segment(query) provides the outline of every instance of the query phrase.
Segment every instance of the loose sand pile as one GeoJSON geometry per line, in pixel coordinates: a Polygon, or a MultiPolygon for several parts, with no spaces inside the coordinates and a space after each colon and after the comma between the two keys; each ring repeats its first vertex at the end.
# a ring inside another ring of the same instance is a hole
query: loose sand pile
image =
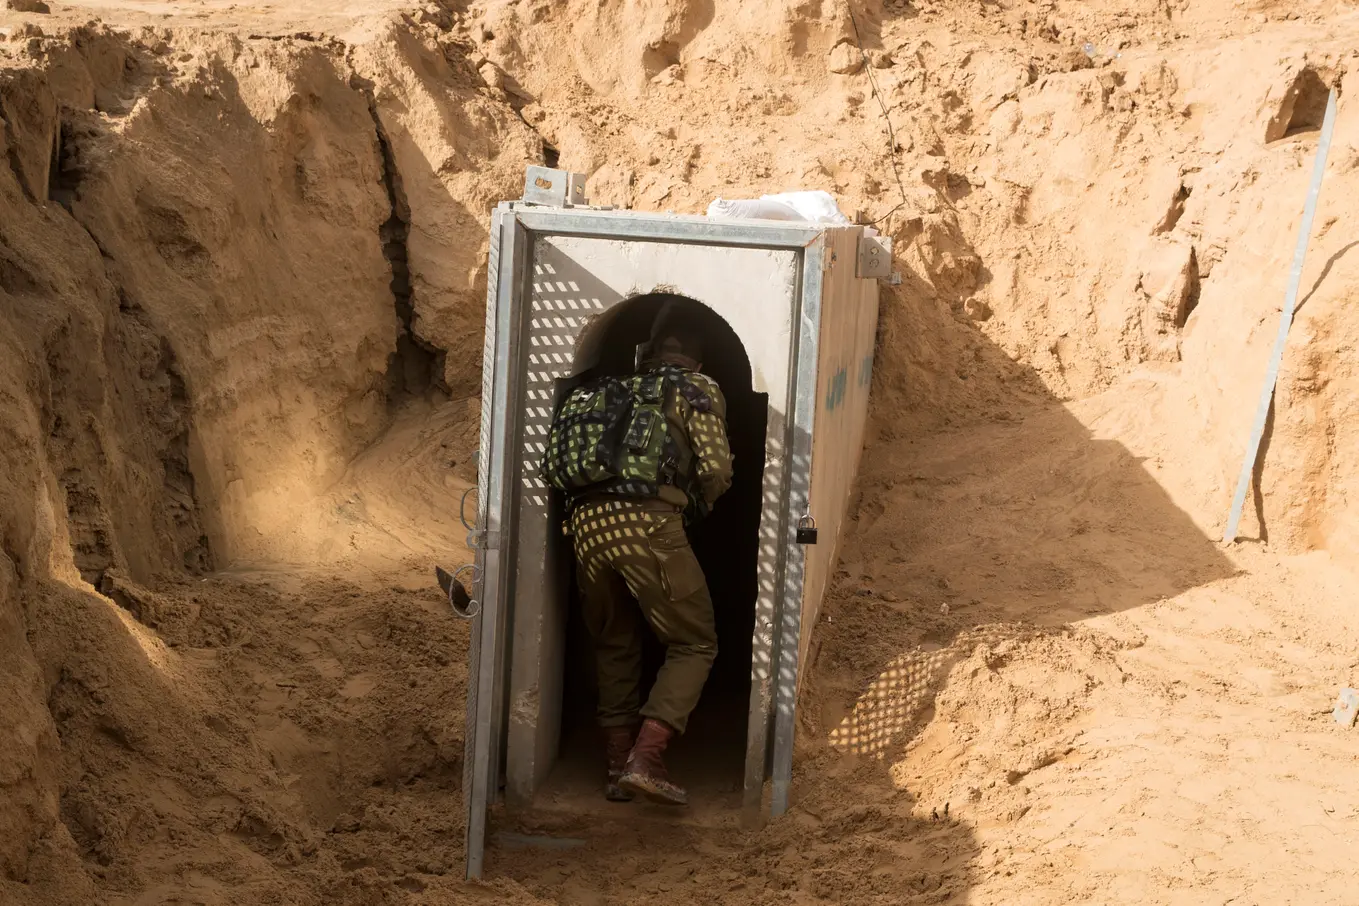
{"type": "Polygon", "coordinates": [[[1359,437],[1354,200],[1359,197],[1359,109],[1344,95],[1302,293],[1241,546],[1218,543],[1276,325],[1327,90],[1353,66],[1359,17],[1343,2],[851,2],[670,0],[293,3],[10,3],[0,20],[0,555],[0,905],[552,903],[1352,903],[1359,827],[1355,736],[1329,721],[1335,690],[1358,682],[1359,437]],[[702,211],[713,198],[822,187],[894,236],[903,284],[884,288],[871,432],[850,533],[807,668],[792,814],[755,833],[701,802],[683,817],[620,809],[574,851],[493,849],[486,885],[460,881],[466,629],[428,586],[431,564],[466,557],[457,501],[474,484],[487,216],[496,200],[517,197],[524,165],[547,160],[590,175],[592,200],[650,210],[702,211]],[[894,125],[895,168],[879,99],[894,125]]]}

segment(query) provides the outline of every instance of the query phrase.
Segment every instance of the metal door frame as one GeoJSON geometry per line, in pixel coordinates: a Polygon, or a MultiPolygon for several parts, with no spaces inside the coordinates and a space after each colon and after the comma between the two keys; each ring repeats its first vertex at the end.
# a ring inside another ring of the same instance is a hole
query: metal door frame
{"type": "Polygon", "coordinates": [[[785,447],[790,452],[785,481],[785,499],[789,500],[781,524],[785,556],[781,572],[785,590],[779,622],[773,710],[771,818],[783,815],[789,806],[799,680],[805,562],[805,549],[796,542],[796,525],[799,515],[810,514],[813,436],[818,400],[818,372],[823,282],[826,265],[826,234],[822,232],[804,259],[801,290],[798,295],[797,322],[789,377],[791,410],[785,447]]]}
{"type": "Polygon", "coordinates": [[[524,370],[522,336],[530,251],[539,235],[558,235],[686,244],[796,250],[802,257],[791,336],[788,401],[781,450],[783,508],[780,515],[778,565],[783,592],[775,595],[775,613],[756,613],[743,806],[748,815],[759,817],[767,765],[772,765],[773,793],[771,813],[777,816],[787,808],[794,738],[804,553],[796,541],[795,520],[809,505],[813,419],[815,415],[821,295],[827,232],[830,226],[781,222],[716,221],[703,217],[555,208],[502,202],[493,214],[488,272],[486,339],[484,348],[479,480],[486,493],[479,495],[475,593],[481,607],[472,630],[464,781],[467,878],[479,878],[483,870],[487,811],[499,787],[501,746],[506,727],[506,646],[512,573],[508,566],[516,520],[514,501],[518,406],[514,406],[524,370]]]}
{"type": "Polygon", "coordinates": [[[479,493],[477,528],[470,540],[475,547],[474,594],[480,606],[471,630],[464,761],[465,851],[467,878],[480,878],[483,870],[487,811],[499,787],[501,731],[505,710],[505,629],[513,573],[508,568],[509,545],[502,542],[513,529],[512,484],[506,480],[506,441],[513,434],[508,403],[517,393],[521,370],[507,366],[520,358],[517,299],[525,282],[526,250],[524,227],[499,208],[492,216],[488,270],[487,315],[484,346],[478,482],[483,492],[479,493]]]}

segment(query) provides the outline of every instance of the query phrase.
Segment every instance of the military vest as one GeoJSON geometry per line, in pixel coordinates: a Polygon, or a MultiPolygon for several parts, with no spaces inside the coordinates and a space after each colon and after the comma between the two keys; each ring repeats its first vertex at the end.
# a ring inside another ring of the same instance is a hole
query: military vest
{"type": "Polygon", "coordinates": [[[603,377],[574,388],[561,403],[553,418],[538,473],[546,483],[574,499],[591,492],[638,498],[656,498],[662,486],[672,485],[684,491],[690,503],[685,513],[686,522],[694,522],[707,515],[707,506],[694,480],[692,461],[681,471],[681,451],[669,428],[667,410],[675,394],[680,394],[695,411],[711,411],[712,399],[677,366],[663,364],[654,370],[625,377],[603,377]]]}

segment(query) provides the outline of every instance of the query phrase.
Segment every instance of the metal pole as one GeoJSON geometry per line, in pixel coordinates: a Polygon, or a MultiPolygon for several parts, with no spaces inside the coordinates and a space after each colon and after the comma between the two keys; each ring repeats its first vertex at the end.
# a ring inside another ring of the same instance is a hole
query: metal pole
{"type": "Polygon", "coordinates": [[[1259,453],[1259,449],[1278,377],[1287,337],[1293,319],[1306,254],[1333,132],[1337,106],[1337,88],[1333,86],[1329,95],[1310,185],[1276,339],[1231,508],[1223,540],[1228,543],[1235,541],[1247,493],[1259,453]]]}

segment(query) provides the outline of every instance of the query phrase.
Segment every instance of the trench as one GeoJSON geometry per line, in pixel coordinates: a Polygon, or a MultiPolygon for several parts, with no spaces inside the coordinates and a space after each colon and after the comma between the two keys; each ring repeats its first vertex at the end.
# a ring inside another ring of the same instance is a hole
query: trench
{"type": "MultiPolygon", "coordinates": [[[[195,484],[189,453],[192,420],[216,414],[191,411],[194,395],[212,375],[198,346],[225,345],[233,323],[204,323],[181,348],[182,363],[171,356],[158,319],[178,313],[150,299],[143,319],[133,297],[114,315],[106,295],[75,296],[63,258],[76,244],[49,226],[78,204],[83,164],[97,177],[101,156],[78,154],[88,136],[67,122],[58,128],[48,189],[49,215],[7,225],[2,250],[20,229],[35,233],[0,264],[0,286],[9,296],[3,335],[7,384],[21,406],[4,412],[9,466],[0,477],[0,500],[8,511],[0,543],[0,622],[9,628],[1,692],[18,732],[0,731],[0,762],[15,764],[0,812],[0,901],[26,903],[133,901],[186,898],[201,902],[322,901],[339,903],[407,901],[440,902],[479,896],[489,889],[460,886],[463,804],[456,776],[461,757],[461,699],[467,634],[431,589],[343,568],[320,580],[301,574],[282,577],[303,586],[295,595],[243,583],[238,576],[209,576],[191,585],[178,581],[145,601],[162,606],[159,639],[110,619],[95,596],[54,587],[46,558],[32,556],[45,524],[60,521],[75,544],[73,566],[140,620],[148,620],[138,598],[103,582],[121,537],[152,537],[141,525],[122,530],[111,518],[141,505],[161,513],[165,537],[186,571],[211,571],[210,553],[197,520],[214,516],[217,477],[205,470],[195,484]],[[128,446],[124,460],[109,460],[110,448],[142,423],[155,425],[147,443],[128,446]],[[55,513],[48,513],[38,464],[44,455],[55,487],[55,513]],[[68,310],[83,314],[72,322],[84,332],[40,332],[68,310]],[[43,423],[29,433],[22,410],[30,395],[43,423]],[[46,401],[22,380],[26,370],[44,376],[46,401]],[[14,686],[7,671],[15,661],[35,679],[14,686]],[[52,738],[39,748],[31,737],[40,730],[52,738]],[[110,375],[110,363],[125,359],[123,372],[110,375]],[[54,884],[53,874],[69,875],[70,883],[54,884]],[[123,481],[123,471],[138,479],[134,488],[123,481]],[[15,319],[13,355],[8,321],[15,319]]],[[[1147,607],[1145,619],[1157,619],[1178,592],[1224,579],[1240,587],[1242,571],[1218,560],[1214,542],[1205,540],[1120,443],[1121,433],[1094,438],[1055,400],[1024,389],[1055,373],[1034,371],[1013,351],[1039,341],[1029,331],[1048,322],[1034,314],[1030,288],[1014,294],[1013,308],[992,324],[1010,332],[1004,348],[990,344],[997,333],[959,332],[947,305],[934,303],[972,291],[955,259],[992,260],[992,253],[1018,245],[1008,234],[1023,234],[1057,254],[1080,255],[1081,247],[1064,245],[1065,222],[1051,219],[1039,199],[1012,223],[981,221],[975,238],[939,227],[951,214],[933,214],[895,233],[900,245],[927,254],[921,267],[904,268],[907,284],[884,298],[875,387],[882,434],[863,493],[869,517],[855,529],[863,540],[861,561],[849,563],[841,599],[827,609],[815,643],[824,646],[823,672],[809,674],[806,688],[817,691],[807,716],[813,736],[825,702],[862,700],[864,709],[846,724],[869,737],[872,721],[884,721],[872,758],[856,757],[847,769],[832,761],[809,759],[802,775],[804,808],[758,835],[739,836],[706,826],[688,834],[680,821],[647,828],[634,808],[609,806],[599,794],[599,749],[592,729],[593,673],[577,610],[571,609],[565,671],[566,720],[558,742],[561,781],[622,818],[625,830],[605,831],[575,853],[507,854],[492,873],[497,894],[507,898],[593,902],[648,899],[700,902],[945,902],[977,898],[1000,902],[1027,883],[1032,897],[1044,886],[1071,885],[1050,895],[1055,899],[1079,897],[1078,889],[1130,885],[1129,874],[1074,872],[1069,882],[1040,855],[1051,846],[1032,834],[1046,822],[1080,818],[1103,784],[1079,784],[1067,772],[1111,753],[1083,745],[1046,764],[1059,774],[1034,777],[1035,799],[1020,782],[1038,747],[1063,738],[1068,714],[1110,713],[1116,722],[1128,688],[1160,689],[1163,678],[1129,673],[1123,637],[1103,642],[1082,628],[1079,643],[1097,646],[1089,670],[1080,651],[1068,656],[1059,636],[1040,648],[1011,644],[982,653],[981,681],[1007,670],[1006,682],[973,683],[960,673],[958,686],[934,708],[936,654],[970,653],[959,627],[1085,611],[1147,607]],[[931,721],[939,733],[908,751],[902,742],[931,721]],[[1022,426],[1035,402],[1051,404],[1051,415],[1022,426]],[[896,759],[921,773],[887,776],[887,767],[896,759]],[[1087,699],[1108,676],[1111,697],[1087,699]],[[977,802],[958,798],[976,783],[977,802]],[[1027,676],[1032,692],[1009,682],[1027,676]],[[932,419],[945,430],[927,431],[932,419]]],[[[718,620],[719,654],[690,730],[673,748],[670,766],[677,780],[689,787],[695,803],[725,803],[739,796],[749,683],[749,660],[765,404],[750,388],[749,366],[734,351],[709,363],[709,370],[727,392],[737,479],[714,519],[694,531],[693,543],[711,588],[718,620]]],[[[390,269],[391,294],[367,293],[383,328],[394,318],[373,371],[381,372],[388,337],[396,337],[385,372],[386,404],[392,408],[443,392],[444,352],[420,336],[421,314],[431,314],[407,260],[412,223],[407,187],[414,196],[415,168],[407,168],[405,187],[394,149],[408,154],[391,107],[383,106],[388,132],[369,93],[373,134],[360,109],[353,135],[378,141],[387,207],[381,215],[380,244],[390,269]]],[[[194,244],[183,220],[129,206],[111,223],[149,232],[178,261],[186,281],[218,282],[193,270],[212,260],[208,250],[194,244]]],[[[172,158],[189,144],[159,139],[174,132],[130,132],[151,164],[126,179],[169,182],[183,168],[205,172],[211,160],[172,158]]],[[[751,171],[743,147],[697,128],[694,141],[705,143],[704,166],[690,173],[694,192],[721,188],[714,178],[751,171]]],[[[1300,76],[1289,106],[1277,119],[1280,139],[1318,130],[1325,107],[1325,87],[1310,70],[1300,76]]],[[[856,130],[877,125],[850,116],[821,149],[791,140],[783,155],[792,166],[830,155],[851,171],[867,160],[855,152],[856,130]]],[[[1179,189],[1158,232],[1183,234],[1191,227],[1246,246],[1260,237],[1226,230],[1223,211],[1208,207],[1183,220],[1188,187],[1179,189]]],[[[1176,140],[1145,151],[1134,132],[1116,143],[1142,158],[1110,158],[1110,169],[1129,173],[1119,192],[1138,187],[1138,174],[1158,172],[1167,148],[1184,155],[1176,140]]],[[[203,116],[197,123],[211,140],[223,140],[220,97],[203,106],[182,84],[159,114],[203,116]]],[[[269,408],[281,429],[308,401],[267,394],[224,397],[224,407],[269,408]]],[[[631,106],[641,126],[666,125],[665,118],[702,124],[698,106],[679,104],[631,106]]],[[[968,184],[953,178],[940,185],[945,196],[965,203],[961,223],[991,217],[989,189],[963,200],[968,184]]],[[[1232,321],[1251,316],[1249,293],[1225,307],[1208,292],[1198,330],[1210,329],[1213,314],[1232,331],[1232,321]]],[[[621,319],[608,338],[609,368],[626,369],[638,325],[621,319]]],[[[121,78],[106,71],[72,79],[81,58],[66,52],[50,57],[65,82],[107,86],[121,78]]],[[[407,523],[391,520],[395,506],[373,514],[418,547],[426,513],[413,510],[407,523]]],[[[1306,440],[1292,434],[1271,450],[1273,410],[1259,460],[1296,457],[1306,440]]],[[[1172,419],[1139,440],[1176,467],[1176,450],[1161,443],[1176,427],[1172,419]]],[[[1202,385],[1180,384],[1185,398],[1215,405],[1210,381],[1227,380],[1231,371],[1201,375],[1202,385]]],[[[618,166],[638,166],[644,158],[610,138],[603,149],[618,166]]],[[[1193,257],[1190,290],[1175,326],[1182,327],[1199,300],[1198,257],[1193,257]]],[[[469,438],[449,446],[465,463],[475,459],[475,428],[446,423],[469,438]]],[[[1245,205],[1274,190],[1275,169],[1265,168],[1259,188],[1239,187],[1245,205]]],[[[1318,613],[1286,614],[1282,626],[1315,635],[1318,613]]],[[[1106,349],[1080,345],[1081,369],[1103,371],[1106,349]]],[[[1212,471],[1219,452],[1208,445],[1180,464],[1212,471]]],[[[1180,693],[1135,704],[1153,711],[1188,707],[1180,693]]],[[[1007,169],[1033,163],[997,146],[986,154],[1007,169]]],[[[1293,506],[1269,524],[1285,543],[1298,509],[1293,506]]],[[[1133,781],[1144,764],[1110,758],[1106,774],[1115,779],[1126,766],[1133,781]]],[[[344,343],[310,350],[319,361],[344,357],[352,348],[344,343]]],[[[783,78],[791,117],[803,117],[795,81],[783,78]]],[[[1223,193],[1206,171],[1195,183],[1206,201],[1223,193]]],[[[597,117],[608,97],[578,104],[572,115],[597,117]]],[[[288,81],[267,62],[260,78],[269,88],[288,81]]],[[[260,356],[258,347],[231,353],[232,369],[260,356]]],[[[647,645],[647,681],[654,674],[661,653],[654,641],[647,645]]],[[[42,187],[22,177],[17,184],[31,202],[42,197],[42,187]]],[[[904,99],[919,109],[927,133],[932,98],[904,99]]],[[[452,453],[442,452],[427,471],[441,478],[452,453]]],[[[298,252],[290,237],[270,243],[262,235],[263,247],[298,252]]],[[[1101,127],[1074,106],[1093,143],[1101,127]]],[[[449,511],[458,499],[447,492],[427,495],[449,511]]],[[[225,439],[245,450],[260,438],[242,435],[225,439]]],[[[932,65],[931,82],[947,84],[949,70],[932,65]]],[[[86,34],[90,60],[102,64],[94,36],[86,34]]],[[[241,315],[234,298],[223,298],[223,315],[241,315]]],[[[806,44],[808,29],[800,27],[791,38],[795,49],[806,44]]],[[[945,136],[951,152],[971,139],[965,135],[945,136]]],[[[368,392],[367,370],[346,391],[368,392]]],[[[1291,604],[1279,573],[1280,589],[1265,597],[1291,604]]],[[[1099,208],[1109,198],[1092,191],[1085,207],[1099,208]]],[[[31,165],[8,146],[10,168],[31,165]]],[[[1042,312],[1060,313],[1065,303],[1041,301],[1042,312]]],[[[1205,632],[1222,636],[1221,620],[1207,620],[1205,632]]],[[[544,146],[544,162],[557,165],[558,150],[544,146]]],[[[375,221],[360,224],[370,250],[375,221]]],[[[903,160],[922,160],[920,151],[902,146],[903,160]]],[[[402,439],[394,433],[371,440],[376,447],[402,439]]],[[[1265,526],[1265,499],[1256,496],[1258,520],[1265,526]]],[[[1204,279],[1221,256],[1203,257],[1204,279]]],[[[1214,600],[1212,587],[1184,603],[1214,600]]],[[[1077,852],[1072,858],[1089,862],[1106,854],[1077,852]]],[[[1266,573],[1246,584],[1263,587],[1275,577],[1266,573]]],[[[1092,263],[1086,273],[1096,278],[1112,276],[1092,263]]],[[[473,156],[468,166],[491,168],[490,160],[473,156]]],[[[1107,416],[1104,425],[1147,420],[1107,416]]],[[[228,207],[220,193],[202,203],[228,207]]],[[[1117,414],[1112,392],[1100,405],[1117,414]]],[[[1186,610],[1173,630],[1192,626],[1186,610]]],[[[1207,746],[1203,763],[1211,767],[1217,755],[1207,746]]],[[[1169,662],[1157,665],[1162,674],[1181,668],[1169,662]]],[[[1289,843],[1287,821],[1275,833],[1289,843]]],[[[482,233],[452,239],[481,242],[482,233]]],[[[1183,140],[1192,149],[1199,138],[1192,133],[1183,140]]],[[[659,44],[661,61],[674,50],[659,44]]],[[[860,192],[857,172],[848,192],[860,192]]],[[[641,204],[659,203],[637,192],[641,204]]],[[[6,128],[9,142],[22,131],[6,128]]],[[[1012,187],[1018,199],[1030,190],[1012,187]]],[[[125,133],[107,132],[110,143],[125,133]]],[[[1332,405],[1323,397],[1308,405],[1332,405]]],[[[560,43],[562,31],[546,33],[560,43]]],[[[1047,149],[1029,142],[1033,154],[1047,149]]]]}

